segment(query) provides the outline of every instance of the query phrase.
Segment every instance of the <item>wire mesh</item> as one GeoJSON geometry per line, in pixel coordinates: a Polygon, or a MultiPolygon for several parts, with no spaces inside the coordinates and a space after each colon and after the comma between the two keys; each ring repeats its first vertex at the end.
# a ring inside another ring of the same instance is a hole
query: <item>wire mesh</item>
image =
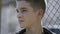
{"type": "Polygon", "coordinates": [[[45,14],[42,20],[43,20],[43,26],[44,26],[49,29],[56,29],[53,31],[55,31],[59,34],[60,30],[58,31],[55,30],[60,29],[60,0],[47,0],[47,6],[45,14]]]}

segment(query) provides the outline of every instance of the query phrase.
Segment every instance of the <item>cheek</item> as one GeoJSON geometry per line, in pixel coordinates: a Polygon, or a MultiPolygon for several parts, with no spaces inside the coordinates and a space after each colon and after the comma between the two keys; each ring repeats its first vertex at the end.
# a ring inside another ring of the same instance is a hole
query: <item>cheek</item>
{"type": "Polygon", "coordinates": [[[36,21],[36,15],[34,13],[30,13],[24,17],[25,24],[27,25],[31,25],[35,23],[36,21]]]}

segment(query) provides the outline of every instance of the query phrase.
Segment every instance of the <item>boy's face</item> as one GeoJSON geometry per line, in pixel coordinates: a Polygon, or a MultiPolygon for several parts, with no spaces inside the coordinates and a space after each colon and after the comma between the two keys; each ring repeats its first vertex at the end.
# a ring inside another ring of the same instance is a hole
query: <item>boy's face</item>
{"type": "Polygon", "coordinates": [[[29,27],[37,23],[37,18],[38,20],[37,15],[36,11],[35,13],[33,9],[28,2],[24,1],[17,1],[16,9],[17,7],[16,11],[17,9],[17,14],[18,20],[20,24],[20,26],[24,28],[29,27]]]}

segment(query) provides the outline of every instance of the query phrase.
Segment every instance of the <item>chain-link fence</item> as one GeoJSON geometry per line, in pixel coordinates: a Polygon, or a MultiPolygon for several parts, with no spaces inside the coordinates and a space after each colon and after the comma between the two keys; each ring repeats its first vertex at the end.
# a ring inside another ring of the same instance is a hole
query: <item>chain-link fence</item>
{"type": "Polygon", "coordinates": [[[57,33],[58,34],[59,34],[60,30],[59,31],[60,27],[60,0],[47,0],[47,5],[46,12],[42,20],[43,20],[43,26],[44,26],[49,29],[52,30],[52,31],[57,33]]]}

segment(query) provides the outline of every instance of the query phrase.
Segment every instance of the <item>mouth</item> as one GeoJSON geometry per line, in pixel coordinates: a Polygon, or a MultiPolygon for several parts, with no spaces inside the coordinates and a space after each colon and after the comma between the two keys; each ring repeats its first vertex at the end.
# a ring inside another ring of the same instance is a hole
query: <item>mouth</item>
{"type": "Polygon", "coordinates": [[[20,23],[25,21],[23,20],[19,20],[20,23]]]}

